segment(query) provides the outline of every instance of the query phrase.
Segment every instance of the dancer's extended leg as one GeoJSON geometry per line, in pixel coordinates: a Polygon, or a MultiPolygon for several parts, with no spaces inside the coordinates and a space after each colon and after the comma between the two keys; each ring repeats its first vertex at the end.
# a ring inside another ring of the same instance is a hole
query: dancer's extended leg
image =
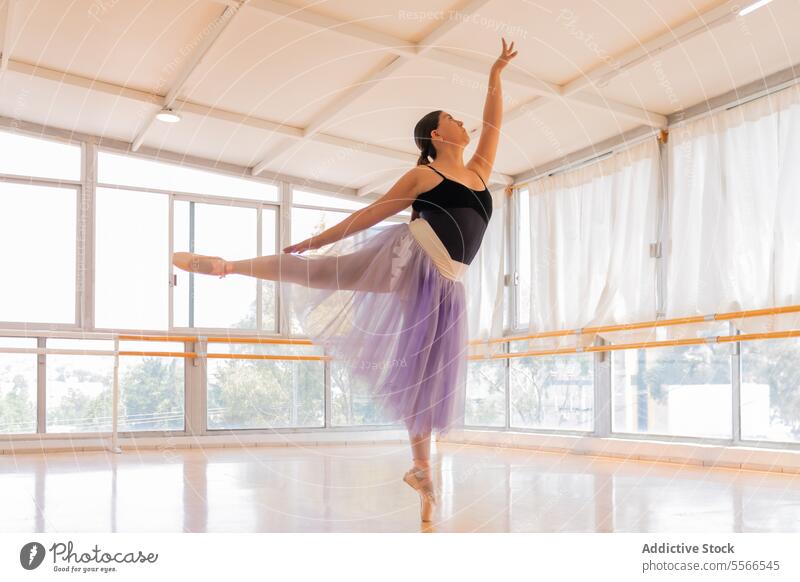
{"type": "Polygon", "coordinates": [[[291,254],[271,255],[236,261],[227,262],[227,272],[271,280],[294,283],[313,288],[332,289],[345,289],[385,291],[386,280],[378,281],[366,267],[368,258],[353,253],[331,257],[301,257],[291,254]]]}
{"type": "Polygon", "coordinates": [[[375,259],[364,253],[353,253],[342,255],[325,257],[321,256],[305,257],[291,254],[269,255],[234,261],[227,261],[221,258],[182,252],[175,253],[173,263],[180,268],[190,271],[223,276],[230,274],[237,274],[269,280],[293,283],[313,288],[361,290],[379,292],[389,292],[389,279],[374,270],[368,269],[370,261],[375,259]]]}
{"type": "Polygon", "coordinates": [[[286,280],[290,282],[298,282],[291,279],[290,274],[297,274],[298,269],[292,269],[291,267],[281,266],[281,261],[285,261],[284,265],[290,262],[294,257],[291,255],[282,256],[278,255],[267,255],[243,260],[226,262],[226,272],[255,277],[268,280],[286,280]]]}

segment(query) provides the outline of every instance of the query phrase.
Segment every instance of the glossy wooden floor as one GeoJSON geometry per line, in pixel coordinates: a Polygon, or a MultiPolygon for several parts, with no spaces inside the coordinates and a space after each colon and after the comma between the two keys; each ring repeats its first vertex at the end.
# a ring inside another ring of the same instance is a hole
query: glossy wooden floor
{"type": "Polygon", "coordinates": [[[707,468],[450,444],[439,444],[441,501],[438,519],[430,525],[419,522],[417,493],[400,480],[411,462],[407,444],[188,450],[94,453],[0,456],[0,532],[14,532],[538,532],[800,532],[800,475],[707,468]]]}

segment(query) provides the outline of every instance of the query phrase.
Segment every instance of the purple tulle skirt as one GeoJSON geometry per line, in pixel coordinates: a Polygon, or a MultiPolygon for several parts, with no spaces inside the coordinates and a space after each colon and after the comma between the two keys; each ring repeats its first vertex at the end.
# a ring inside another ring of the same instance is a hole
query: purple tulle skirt
{"type": "Polygon", "coordinates": [[[441,434],[464,426],[468,339],[465,289],[462,281],[444,276],[429,254],[412,234],[408,223],[366,229],[326,247],[301,254],[280,254],[284,314],[293,315],[301,333],[323,347],[337,364],[346,366],[351,378],[364,383],[383,417],[388,421],[401,422],[414,434],[433,432],[441,434]]]}

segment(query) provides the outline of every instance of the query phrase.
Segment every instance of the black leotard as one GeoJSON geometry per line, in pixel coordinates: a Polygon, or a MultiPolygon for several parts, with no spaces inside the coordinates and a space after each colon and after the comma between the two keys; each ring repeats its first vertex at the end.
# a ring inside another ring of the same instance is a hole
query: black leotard
{"type": "Polygon", "coordinates": [[[492,214],[492,200],[491,195],[483,179],[479,176],[485,187],[483,191],[475,192],[463,184],[449,179],[431,166],[429,167],[445,179],[432,189],[419,195],[412,204],[412,208],[417,211],[420,217],[428,221],[453,260],[470,264],[480,247],[484,233],[492,214]]]}

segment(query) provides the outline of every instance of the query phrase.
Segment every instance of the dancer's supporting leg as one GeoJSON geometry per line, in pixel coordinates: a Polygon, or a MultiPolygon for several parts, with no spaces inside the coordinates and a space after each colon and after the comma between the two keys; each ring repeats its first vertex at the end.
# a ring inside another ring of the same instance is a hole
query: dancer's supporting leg
{"type": "Polygon", "coordinates": [[[417,435],[413,435],[409,432],[409,436],[412,452],[412,457],[415,467],[420,468],[430,468],[430,455],[431,433],[425,433],[417,435]]]}
{"type": "Polygon", "coordinates": [[[420,512],[422,521],[430,521],[436,501],[430,464],[430,433],[415,434],[409,433],[414,465],[404,476],[404,481],[418,491],[421,497],[421,508],[420,512]]]}

